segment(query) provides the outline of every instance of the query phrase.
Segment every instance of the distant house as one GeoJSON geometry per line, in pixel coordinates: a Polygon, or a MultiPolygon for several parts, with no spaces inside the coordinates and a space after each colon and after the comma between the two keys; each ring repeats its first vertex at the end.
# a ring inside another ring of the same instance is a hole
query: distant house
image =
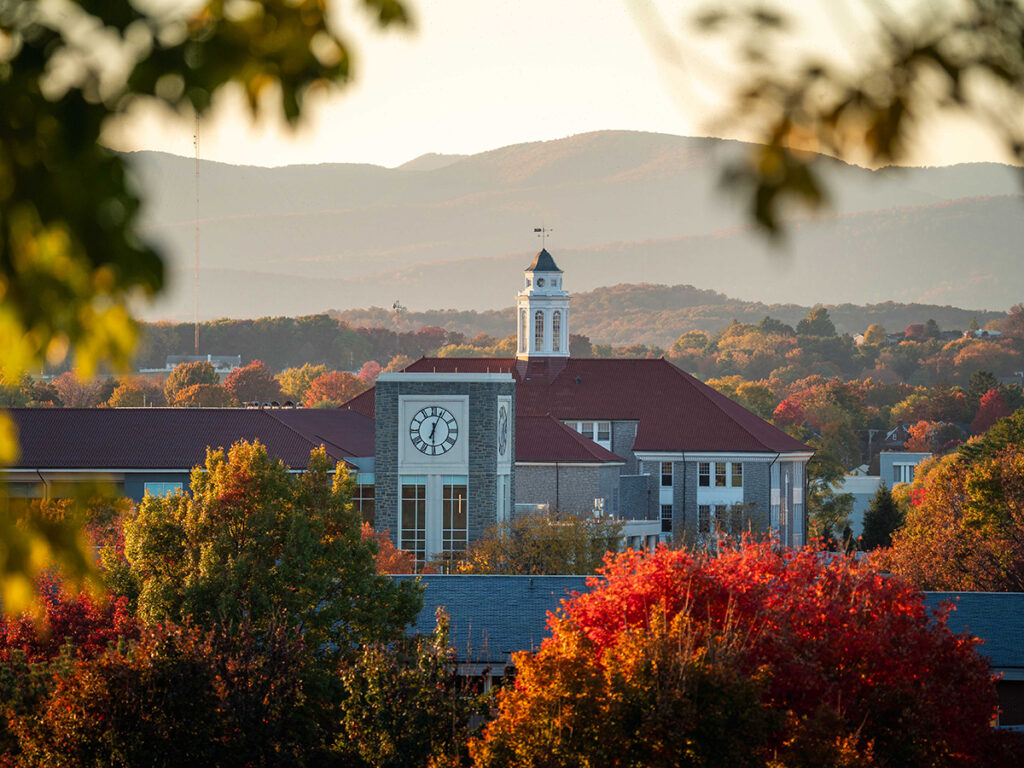
{"type": "Polygon", "coordinates": [[[964,332],[963,336],[965,337],[982,338],[980,339],[997,338],[1002,336],[1002,331],[994,330],[978,329],[980,330],[968,331],[964,332]]]}
{"type": "Polygon", "coordinates": [[[878,456],[878,467],[874,475],[865,465],[846,473],[838,492],[853,494],[853,509],[850,519],[850,525],[854,538],[863,534],[863,517],[882,481],[890,488],[900,483],[913,483],[916,468],[923,460],[932,457],[932,453],[918,453],[883,451],[878,456]]]}
{"type": "Polygon", "coordinates": [[[115,492],[139,502],[147,493],[159,495],[188,490],[191,468],[204,465],[207,446],[227,448],[239,440],[260,441],[272,457],[279,459],[296,472],[306,468],[311,450],[323,445],[331,458],[344,463],[358,478],[357,506],[372,521],[373,505],[374,421],[348,410],[225,408],[17,408],[8,411],[18,430],[22,456],[0,472],[12,497],[44,498],[61,495],[68,486],[87,481],[101,481],[113,485],[115,492]]]}

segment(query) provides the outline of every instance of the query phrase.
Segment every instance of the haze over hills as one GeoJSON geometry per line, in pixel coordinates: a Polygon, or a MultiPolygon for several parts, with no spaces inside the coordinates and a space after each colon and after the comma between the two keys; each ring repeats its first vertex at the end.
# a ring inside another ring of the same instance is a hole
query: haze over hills
{"type": "MultiPolygon", "coordinates": [[[[735,321],[756,324],[766,315],[794,326],[809,313],[811,306],[795,304],[771,304],[738,300],[716,292],[687,285],[620,284],[573,295],[571,311],[571,331],[589,337],[592,342],[624,346],[636,344],[656,345],[666,349],[683,333],[697,329],[712,335],[735,321]]],[[[933,319],[945,330],[968,328],[972,319],[983,326],[989,321],[1004,317],[1004,313],[967,310],[949,306],[886,302],[866,306],[850,304],[829,305],[829,312],[838,332],[856,334],[876,322],[891,331],[901,331],[911,324],[933,319]]],[[[510,306],[499,311],[441,310],[405,313],[400,320],[401,330],[412,330],[425,326],[439,326],[471,336],[483,332],[500,339],[515,332],[514,308],[510,306]]],[[[394,313],[388,308],[373,307],[333,313],[355,327],[377,327],[396,328],[394,313]]]]}
{"type": "MultiPolygon", "coordinates": [[[[542,224],[555,229],[550,245],[574,293],[621,283],[685,283],[764,303],[923,302],[1002,310],[1024,298],[1024,271],[1019,268],[1018,249],[1024,235],[1024,213],[1015,170],[994,163],[873,172],[821,157],[834,192],[833,212],[828,218],[794,222],[786,248],[775,252],[751,231],[737,201],[718,192],[722,164],[748,147],[740,142],[627,132],[598,132],[552,141],[515,145],[471,156],[425,155],[397,168],[346,164],[260,168],[202,162],[200,190],[201,256],[200,310],[202,318],[295,315],[400,302],[410,308],[498,309],[509,306],[531,255],[537,248],[531,229],[542,224]]],[[[159,303],[138,313],[146,319],[190,319],[195,193],[193,160],[155,153],[136,153],[134,166],[148,198],[143,228],[168,254],[171,285],[159,303]]]]}

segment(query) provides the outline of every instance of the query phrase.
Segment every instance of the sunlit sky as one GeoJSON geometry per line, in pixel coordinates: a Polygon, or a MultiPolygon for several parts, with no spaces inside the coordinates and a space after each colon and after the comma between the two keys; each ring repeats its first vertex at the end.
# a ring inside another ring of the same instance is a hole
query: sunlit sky
{"type": "MultiPolygon", "coordinates": [[[[241,100],[225,93],[201,128],[201,157],[235,164],[268,165],[333,162],[355,162],[394,166],[429,152],[469,154],[521,142],[553,139],[593,130],[624,129],[687,135],[743,138],[714,123],[716,81],[689,48],[675,49],[674,60],[658,47],[656,30],[679,32],[698,4],[691,2],[628,0],[408,0],[416,18],[415,29],[379,31],[355,12],[351,0],[334,0],[355,52],[355,80],[349,87],[315,103],[301,129],[291,133],[273,121],[251,126],[241,100]]],[[[194,153],[192,121],[149,111],[137,113],[110,132],[107,140],[119,150],[151,149],[189,156],[194,153]]],[[[917,164],[939,165],[976,160],[1008,160],[985,135],[962,122],[929,127],[910,162],[917,164]]],[[[843,21],[820,15],[821,2],[810,3],[798,13],[808,38],[825,41],[843,21]]]]}

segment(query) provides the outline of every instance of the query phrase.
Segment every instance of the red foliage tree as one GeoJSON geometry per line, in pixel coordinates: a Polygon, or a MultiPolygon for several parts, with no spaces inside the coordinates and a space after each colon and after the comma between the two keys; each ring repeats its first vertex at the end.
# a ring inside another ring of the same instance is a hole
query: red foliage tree
{"type": "Polygon", "coordinates": [[[21,650],[31,662],[46,661],[56,656],[64,645],[70,645],[75,655],[82,658],[93,658],[120,637],[135,637],[138,633],[138,626],[125,598],[119,598],[105,604],[98,602],[85,592],[71,594],[56,577],[48,576],[40,584],[41,621],[27,614],[16,618],[0,616],[0,661],[7,661],[12,651],[21,650]]]}
{"type": "Polygon", "coordinates": [[[410,574],[414,572],[415,561],[412,553],[397,548],[391,541],[388,531],[375,532],[370,524],[363,522],[361,532],[362,541],[371,540],[375,541],[378,547],[378,551],[375,557],[376,572],[383,574],[410,574]]]}
{"type": "Polygon", "coordinates": [[[257,359],[249,364],[234,370],[224,379],[223,387],[237,400],[241,402],[260,401],[260,402],[279,401],[283,399],[282,393],[279,383],[267,366],[257,359]]]}
{"type": "Polygon", "coordinates": [[[305,406],[310,407],[325,403],[340,405],[366,390],[370,385],[362,379],[350,373],[338,371],[329,371],[319,376],[310,383],[305,395],[305,406]]]}
{"type": "Polygon", "coordinates": [[[371,360],[364,363],[357,375],[361,379],[368,384],[372,385],[376,380],[382,370],[382,367],[377,361],[371,360]]]}
{"type": "Polygon", "coordinates": [[[535,654],[518,654],[516,686],[499,694],[499,715],[471,747],[478,765],[557,765],[596,764],[677,765],[682,744],[658,723],[707,690],[712,706],[696,707],[684,740],[686,753],[703,756],[694,765],[740,765],[736,754],[724,755],[725,744],[742,743],[743,764],[794,766],[829,765],[998,765],[1002,739],[989,727],[996,708],[996,692],[985,661],[975,650],[976,639],[950,633],[942,613],[930,615],[920,594],[905,583],[843,558],[824,560],[811,551],[782,551],[770,542],[744,545],[714,558],[661,548],[652,554],[631,551],[608,557],[600,575],[590,580],[591,592],[575,596],[548,620],[552,634],[535,654]],[[630,728],[591,724],[637,694],[644,703],[630,728]],[[693,686],[679,686],[676,679],[688,669],[660,663],[655,639],[675,640],[675,655],[687,658],[693,686]],[[768,719],[757,721],[749,710],[742,680],[751,680],[768,719]],[[750,732],[728,727],[732,712],[755,727],[750,732]],[[643,762],[616,762],[614,755],[643,755],[643,762]],[[681,698],[663,701],[657,691],[679,690],[681,698]],[[668,743],[674,748],[662,755],[658,750],[668,743]]]}
{"type": "Polygon", "coordinates": [[[1002,393],[998,390],[993,389],[988,391],[982,396],[978,410],[971,424],[971,432],[975,435],[981,435],[1000,419],[1010,415],[1010,410],[1002,393]]]}
{"type": "Polygon", "coordinates": [[[911,452],[931,452],[933,448],[932,436],[936,426],[934,422],[922,420],[908,427],[908,436],[903,446],[904,450],[911,452]]]}

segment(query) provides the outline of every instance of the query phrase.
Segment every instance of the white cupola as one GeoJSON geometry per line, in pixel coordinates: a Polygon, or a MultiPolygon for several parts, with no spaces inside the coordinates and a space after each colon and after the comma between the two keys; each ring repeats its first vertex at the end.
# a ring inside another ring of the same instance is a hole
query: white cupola
{"type": "Polygon", "coordinates": [[[558,357],[567,358],[569,354],[569,295],[563,286],[563,274],[547,250],[542,248],[525,272],[525,287],[517,296],[517,359],[528,359],[544,357],[558,357]]]}

